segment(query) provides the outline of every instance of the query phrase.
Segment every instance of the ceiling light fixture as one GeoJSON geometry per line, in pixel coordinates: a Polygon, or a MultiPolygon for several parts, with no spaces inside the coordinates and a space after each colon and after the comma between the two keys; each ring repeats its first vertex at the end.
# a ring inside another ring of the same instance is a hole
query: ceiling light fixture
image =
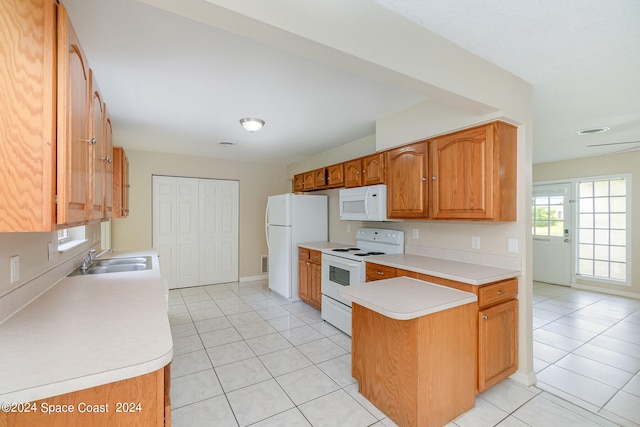
{"type": "Polygon", "coordinates": [[[603,133],[611,129],[608,127],[600,127],[598,128],[593,128],[585,129],[577,131],[575,132],[579,135],[587,135],[592,134],[603,133]]]}
{"type": "Polygon", "coordinates": [[[222,140],[218,142],[221,145],[235,145],[236,143],[234,141],[222,140]]]}
{"type": "Polygon", "coordinates": [[[240,118],[240,123],[243,127],[246,130],[250,132],[255,132],[260,130],[265,124],[266,123],[262,120],[257,118],[242,118],[241,120],[240,118]]]}

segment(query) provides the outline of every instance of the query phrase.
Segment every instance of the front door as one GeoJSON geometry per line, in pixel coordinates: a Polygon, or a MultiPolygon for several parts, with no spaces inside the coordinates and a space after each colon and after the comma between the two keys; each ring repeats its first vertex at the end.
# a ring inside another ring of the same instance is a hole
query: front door
{"type": "Polygon", "coordinates": [[[539,184],[533,186],[533,201],[532,205],[533,223],[533,280],[566,286],[570,286],[571,268],[571,210],[570,203],[571,183],[558,183],[556,184],[539,184]]]}

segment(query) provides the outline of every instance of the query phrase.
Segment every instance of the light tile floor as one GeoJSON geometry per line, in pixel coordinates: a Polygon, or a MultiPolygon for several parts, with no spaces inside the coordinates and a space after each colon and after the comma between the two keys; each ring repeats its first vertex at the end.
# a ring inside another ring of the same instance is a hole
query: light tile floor
{"type": "Polygon", "coordinates": [[[640,426],[640,300],[575,289],[567,287],[534,282],[534,301],[533,309],[534,367],[537,378],[537,387],[625,426],[640,426]]]}
{"type": "MultiPolygon", "coordinates": [[[[172,422],[174,427],[280,426],[328,426],[332,427],[369,426],[395,426],[393,422],[357,392],[357,382],[351,376],[351,338],[321,320],[319,312],[301,302],[290,303],[270,292],[265,281],[257,282],[221,284],[170,291],[169,314],[174,343],[171,392],[172,402],[172,422]]],[[[592,426],[617,426],[620,422],[611,422],[583,408],[535,387],[525,387],[511,380],[506,380],[477,396],[475,408],[456,419],[447,427],[592,426]]],[[[639,407],[631,401],[637,398],[639,382],[637,376],[625,386],[625,394],[615,402],[618,408],[639,407]]],[[[627,330],[621,327],[612,333],[627,334],[627,330]]],[[[629,411],[620,410],[612,412],[623,415],[629,411]]],[[[609,311],[610,307],[599,306],[599,310],[609,311]]],[[[553,366],[547,361],[544,369],[553,366]]],[[[613,410],[612,399],[607,407],[613,410]]],[[[553,379],[554,372],[545,375],[553,379]]],[[[537,302],[544,303],[540,295],[537,302]]],[[[559,365],[555,369],[566,369],[559,365]]]]}

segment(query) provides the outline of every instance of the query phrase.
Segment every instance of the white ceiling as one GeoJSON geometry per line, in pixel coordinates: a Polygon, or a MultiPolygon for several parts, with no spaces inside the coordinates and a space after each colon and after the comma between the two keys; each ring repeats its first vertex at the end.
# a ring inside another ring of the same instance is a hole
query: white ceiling
{"type": "MultiPolygon", "coordinates": [[[[113,121],[115,139],[127,140],[126,148],[189,155],[288,163],[375,133],[375,120],[426,99],[422,95],[359,75],[245,38],[133,0],[63,0],[105,97],[113,121]],[[263,118],[267,124],[261,132],[249,133],[243,130],[237,120],[248,116],[263,118]],[[219,146],[221,140],[237,142],[236,146],[219,146]]],[[[534,116],[534,163],[603,154],[640,145],[636,144],[589,148],[588,144],[640,141],[640,17],[640,3],[636,0],[563,0],[521,0],[515,3],[504,0],[429,0],[375,0],[382,5],[398,13],[533,84],[534,116]],[[580,137],[574,133],[580,128],[611,126],[608,133],[580,137]]]]}

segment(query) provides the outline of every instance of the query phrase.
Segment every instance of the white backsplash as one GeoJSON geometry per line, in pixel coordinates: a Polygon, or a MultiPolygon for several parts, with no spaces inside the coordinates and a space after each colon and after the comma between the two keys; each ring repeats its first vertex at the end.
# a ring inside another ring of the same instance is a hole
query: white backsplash
{"type": "Polygon", "coordinates": [[[522,258],[518,256],[510,256],[493,254],[474,251],[467,251],[455,249],[438,248],[426,246],[420,246],[405,244],[405,253],[410,254],[470,263],[474,264],[478,264],[515,270],[522,271],[522,258]]]}

